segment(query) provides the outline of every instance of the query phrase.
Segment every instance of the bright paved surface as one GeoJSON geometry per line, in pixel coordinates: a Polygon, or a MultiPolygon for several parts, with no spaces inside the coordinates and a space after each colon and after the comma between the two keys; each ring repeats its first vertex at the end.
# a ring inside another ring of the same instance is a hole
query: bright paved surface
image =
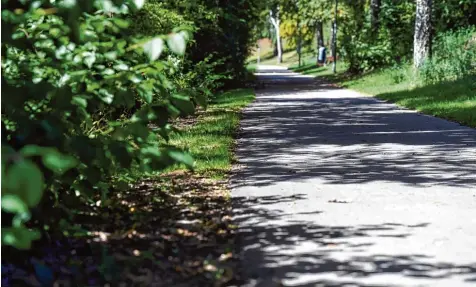
{"type": "Polygon", "coordinates": [[[310,77],[297,75],[279,67],[261,66],[257,77],[266,84],[266,89],[257,91],[257,100],[245,110],[237,150],[238,161],[232,180],[232,194],[244,260],[243,266],[250,286],[275,286],[276,281],[288,286],[476,286],[476,130],[446,121],[399,108],[394,105],[316,81],[310,77]]]}

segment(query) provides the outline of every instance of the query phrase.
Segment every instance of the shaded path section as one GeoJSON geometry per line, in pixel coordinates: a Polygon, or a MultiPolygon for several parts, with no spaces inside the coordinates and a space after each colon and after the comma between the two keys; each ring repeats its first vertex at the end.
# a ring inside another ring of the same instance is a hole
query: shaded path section
{"type": "Polygon", "coordinates": [[[340,89],[310,77],[298,75],[279,67],[261,66],[257,76],[265,83],[266,89],[257,91],[257,101],[245,110],[237,150],[238,161],[232,177],[232,193],[236,220],[239,226],[241,246],[245,272],[249,286],[271,286],[279,281],[285,286],[475,286],[476,280],[476,130],[404,109],[348,90],[340,89]]]}

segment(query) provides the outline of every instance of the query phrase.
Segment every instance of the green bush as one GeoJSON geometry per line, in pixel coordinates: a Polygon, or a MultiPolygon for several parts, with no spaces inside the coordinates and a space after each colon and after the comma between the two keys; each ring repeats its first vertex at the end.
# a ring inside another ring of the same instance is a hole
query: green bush
{"type": "Polygon", "coordinates": [[[246,78],[246,60],[249,55],[252,42],[251,32],[255,23],[259,20],[257,8],[259,0],[247,0],[237,1],[233,0],[217,1],[205,1],[207,0],[187,1],[164,0],[160,2],[168,9],[176,11],[188,21],[191,21],[195,27],[198,27],[194,35],[194,40],[190,47],[189,51],[184,62],[184,71],[194,73],[193,70],[200,62],[206,60],[215,64],[209,74],[216,75],[224,75],[225,77],[217,80],[223,88],[228,88],[242,85],[246,78]]]}
{"type": "Polygon", "coordinates": [[[390,76],[395,84],[397,84],[408,81],[411,77],[411,71],[412,73],[411,65],[407,63],[400,63],[402,64],[395,65],[391,67],[388,71],[389,71],[390,76]]]}
{"type": "Polygon", "coordinates": [[[432,57],[422,68],[419,72],[421,79],[426,83],[434,83],[444,81],[450,81],[459,79],[476,73],[476,27],[472,27],[449,32],[443,33],[434,38],[432,57]]]}
{"type": "Polygon", "coordinates": [[[367,71],[395,63],[391,47],[391,42],[384,39],[380,39],[375,41],[370,41],[364,36],[353,36],[345,37],[344,46],[342,49],[342,56],[351,64],[350,69],[351,72],[356,73],[367,71]]]}
{"type": "MultiPolygon", "coordinates": [[[[60,217],[71,218],[83,207],[93,205],[108,206],[108,193],[127,187],[124,175],[133,168],[147,173],[180,162],[192,168],[194,162],[189,155],[170,145],[159,143],[167,141],[170,130],[169,119],[184,114],[192,113],[194,108],[189,95],[178,92],[166,75],[170,64],[159,57],[163,51],[183,56],[189,34],[184,31],[175,31],[169,35],[146,38],[131,34],[125,13],[136,10],[142,1],[114,1],[115,6],[109,1],[92,1],[64,2],[36,1],[31,3],[22,1],[2,1],[2,212],[11,222],[2,221],[2,244],[28,250],[32,241],[39,238],[39,232],[31,227],[59,227],[60,217]],[[51,216],[54,210],[61,210],[64,216],[51,216]],[[132,108],[133,114],[123,113],[132,108]]],[[[206,104],[202,97],[198,97],[193,101],[206,104]]],[[[68,228],[62,226],[59,232],[68,232],[68,228]]]]}
{"type": "Polygon", "coordinates": [[[182,26],[193,27],[193,22],[188,19],[186,19],[176,11],[166,8],[162,2],[152,1],[148,1],[141,10],[138,11],[131,16],[132,20],[131,29],[135,32],[147,36],[151,36],[170,33],[174,28],[182,26]]]}
{"type": "MultiPolygon", "coordinates": [[[[194,62],[192,59],[196,53],[196,47],[202,45],[196,39],[192,39],[189,43],[188,48],[193,50],[184,56],[178,56],[174,54],[167,54],[166,60],[169,66],[168,73],[170,80],[173,82],[177,92],[185,92],[193,94],[197,97],[206,98],[210,96],[224,85],[224,81],[232,78],[231,73],[234,71],[226,71],[227,75],[220,73],[219,67],[225,64],[225,58],[220,58],[219,52],[210,50],[200,59],[194,62]]],[[[180,5],[174,4],[170,4],[160,1],[150,1],[144,5],[143,9],[133,15],[133,24],[131,28],[138,33],[150,36],[152,35],[168,33],[175,27],[179,26],[184,27],[195,32],[202,31],[207,28],[212,26],[208,24],[204,26],[202,17],[215,24],[218,15],[216,11],[208,11],[202,6],[191,3],[191,7],[197,8],[199,13],[193,13],[182,10],[180,5]],[[199,29],[197,25],[201,25],[199,29]]],[[[214,27],[215,31],[219,28],[214,27]]]]}

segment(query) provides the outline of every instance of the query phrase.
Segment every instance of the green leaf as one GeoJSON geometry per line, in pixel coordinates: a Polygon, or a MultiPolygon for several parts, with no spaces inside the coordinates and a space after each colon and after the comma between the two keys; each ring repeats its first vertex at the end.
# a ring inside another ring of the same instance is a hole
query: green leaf
{"type": "Polygon", "coordinates": [[[189,97],[183,95],[177,94],[175,94],[171,96],[171,100],[173,104],[179,108],[183,113],[188,114],[193,114],[193,113],[195,109],[192,102],[191,102],[189,97]]]}
{"type": "Polygon", "coordinates": [[[167,44],[171,51],[179,55],[183,55],[185,53],[186,43],[185,34],[181,33],[172,33],[167,39],[167,44]]]}
{"type": "Polygon", "coordinates": [[[125,29],[125,28],[129,27],[129,22],[123,19],[118,18],[114,18],[111,20],[115,23],[114,24],[120,28],[125,29]]]}
{"type": "Polygon", "coordinates": [[[114,67],[116,70],[125,71],[129,70],[129,66],[125,65],[127,64],[121,63],[114,66],[114,67]]]}
{"type": "Polygon", "coordinates": [[[28,211],[28,207],[19,196],[12,194],[7,194],[1,197],[1,204],[2,210],[4,210],[11,213],[27,213],[28,211]]]}
{"type": "Polygon", "coordinates": [[[87,100],[85,98],[78,96],[73,96],[73,99],[72,97],[71,103],[75,105],[80,107],[85,108],[87,107],[87,100]]]}
{"type": "Polygon", "coordinates": [[[83,61],[85,65],[89,68],[91,68],[94,63],[95,63],[96,59],[95,53],[88,52],[83,54],[84,56],[83,61]]]}
{"type": "Polygon", "coordinates": [[[59,152],[54,149],[49,149],[43,156],[43,164],[48,168],[57,174],[60,175],[72,168],[76,166],[78,163],[76,159],[73,156],[65,155],[59,152]]]}
{"type": "Polygon", "coordinates": [[[150,82],[143,82],[137,87],[137,91],[141,98],[144,99],[145,102],[149,104],[152,103],[153,97],[153,84],[150,82]]]}
{"type": "Polygon", "coordinates": [[[147,123],[151,121],[156,120],[157,118],[155,111],[149,106],[146,106],[142,108],[133,115],[131,119],[131,122],[135,123],[136,122],[143,122],[147,123]]]}
{"type": "Polygon", "coordinates": [[[42,156],[43,164],[48,168],[54,172],[61,175],[68,170],[76,166],[77,165],[77,161],[74,157],[65,155],[53,148],[36,146],[37,145],[28,145],[23,148],[20,152],[23,156],[27,157],[34,156],[42,156]]]}
{"type": "Polygon", "coordinates": [[[144,51],[151,61],[154,61],[159,58],[163,50],[164,42],[161,37],[157,37],[145,43],[143,46],[144,51]]]}
{"type": "Polygon", "coordinates": [[[106,103],[109,104],[113,103],[114,95],[107,90],[105,89],[100,89],[98,94],[101,100],[106,103]]]}
{"type": "Polygon", "coordinates": [[[192,156],[188,153],[175,149],[167,149],[167,154],[174,160],[180,163],[186,164],[185,165],[189,168],[193,168],[194,162],[192,156]]]}
{"type": "Polygon", "coordinates": [[[42,235],[38,231],[34,230],[30,230],[24,227],[14,227],[10,228],[1,228],[2,238],[2,244],[9,245],[14,247],[18,249],[25,250],[30,249],[32,241],[40,239],[42,235]]]}
{"type": "Polygon", "coordinates": [[[35,145],[27,145],[20,150],[20,154],[26,157],[37,156],[43,155],[45,152],[46,147],[42,147],[35,145]]]}
{"type": "Polygon", "coordinates": [[[141,9],[145,3],[145,0],[133,0],[134,3],[137,9],[141,9]]]}
{"type": "Polygon", "coordinates": [[[38,167],[32,162],[28,160],[24,160],[16,163],[7,170],[7,174],[5,179],[7,188],[6,193],[16,195],[22,199],[22,200],[27,206],[32,207],[36,206],[42,198],[44,181],[43,175],[38,167]]]}
{"type": "Polygon", "coordinates": [[[116,60],[117,56],[117,52],[115,51],[111,51],[106,53],[105,52],[104,56],[106,59],[111,60],[116,60]]]}

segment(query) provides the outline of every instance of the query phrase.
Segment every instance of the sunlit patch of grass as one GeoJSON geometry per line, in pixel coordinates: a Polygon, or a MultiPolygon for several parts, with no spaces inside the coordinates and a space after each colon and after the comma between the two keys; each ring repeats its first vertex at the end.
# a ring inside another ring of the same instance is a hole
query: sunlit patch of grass
{"type": "MultiPolygon", "coordinates": [[[[239,124],[241,110],[255,99],[254,92],[250,89],[240,89],[222,93],[216,97],[206,111],[199,116],[195,124],[185,127],[182,133],[178,134],[174,134],[171,138],[171,143],[190,152],[195,161],[195,172],[211,178],[216,178],[220,179],[225,177],[231,169],[231,165],[234,159],[233,153],[234,137],[239,124]]],[[[185,169],[178,165],[166,170],[168,171],[185,169]]]]}
{"type": "Polygon", "coordinates": [[[403,89],[399,91],[377,93],[377,97],[394,102],[399,105],[428,114],[443,118],[476,128],[476,78],[474,76],[455,81],[422,86],[411,89],[403,89]]]}
{"type": "Polygon", "coordinates": [[[410,66],[401,66],[397,72],[395,69],[384,69],[367,74],[351,78],[336,78],[337,82],[342,86],[386,100],[407,108],[416,110],[423,113],[443,118],[476,128],[476,76],[469,76],[460,80],[443,82],[432,84],[427,84],[423,83],[413,76],[410,66]]]}

